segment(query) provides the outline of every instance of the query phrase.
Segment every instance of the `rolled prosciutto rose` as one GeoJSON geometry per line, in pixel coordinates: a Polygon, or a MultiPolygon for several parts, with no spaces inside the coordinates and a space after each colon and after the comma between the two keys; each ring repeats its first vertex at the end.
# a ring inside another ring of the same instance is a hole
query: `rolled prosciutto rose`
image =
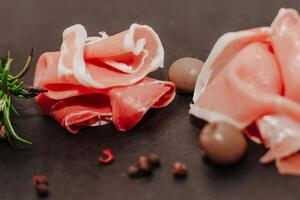
{"type": "Polygon", "coordinates": [[[198,78],[193,99],[194,103],[191,106],[190,113],[209,122],[225,122],[245,131],[251,139],[264,145],[268,150],[265,156],[260,160],[263,163],[275,161],[280,173],[294,175],[300,175],[300,92],[300,81],[299,77],[300,71],[300,18],[298,13],[292,9],[281,9],[276,17],[270,27],[264,27],[230,33],[225,34],[218,40],[205,63],[201,72],[198,78]]]}
{"type": "Polygon", "coordinates": [[[159,108],[167,106],[175,97],[175,88],[174,83],[156,80],[146,75],[164,65],[164,51],[160,40],[158,36],[151,27],[143,25],[134,24],[127,30],[112,36],[108,36],[105,32],[100,32],[100,37],[87,37],[87,33],[85,29],[82,25],[75,25],[68,28],[63,32],[63,41],[60,51],[44,53],[39,59],[36,68],[34,80],[34,86],[44,88],[49,91],[36,97],[36,101],[44,113],[48,114],[58,121],[60,124],[72,133],[77,133],[83,126],[94,126],[103,125],[112,122],[118,130],[123,131],[130,129],[140,121],[146,111],[152,108],[159,108]]]}

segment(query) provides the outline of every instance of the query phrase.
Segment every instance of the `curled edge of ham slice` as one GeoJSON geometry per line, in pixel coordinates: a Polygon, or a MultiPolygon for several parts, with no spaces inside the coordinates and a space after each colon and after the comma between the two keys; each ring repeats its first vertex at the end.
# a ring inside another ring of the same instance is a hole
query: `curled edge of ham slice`
{"type": "Polygon", "coordinates": [[[34,86],[46,88],[49,92],[41,94],[36,97],[36,101],[44,113],[48,114],[56,120],[71,133],[76,133],[85,126],[97,126],[106,124],[112,122],[118,130],[125,131],[134,127],[142,118],[145,113],[151,108],[161,108],[167,106],[175,97],[175,85],[170,82],[156,80],[145,76],[150,72],[155,70],[159,67],[163,67],[164,55],[164,51],[158,36],[151,27],[143,25],[133,24],[129,29],[113,36],[109,36],[104,32],[100,32],[101,37],[87,37],[87,33],[82,25],[75,25],[68,28],[63,32],[63,42],[60,52],[49,52],[41,55],[37,64],[34,81],[34,86]]]}
{"type": "Polygon", "coordinates": [[[43,65],[37,65],[36,72],[39,76],[35,78],[35,84],[45,87],[52,84],[72,84],[83,85],[87,87],[101,88],[101,89],[134,84],[142,79],[149,73],[164,65],[164,50],[160,40],[156,32],[151,27],[144,25],[134,24],[127,30],[112,36],[102,33],[102,37],[88,37],[85,29],[82,25],[78,24],[66,29],[63,33],[63,42],[61,46],[61,50],[59,55],[52,55],[59,57],[57,65],[50,69],[45,69],[43,65]]]}
{"type": "Polygon", "coordinates": [[[256,123],[264,142],[265,147],[269,149],[265,154],[260,160],[261,164],[266,164],[275,161],[275,162],[280,174],[287,175],[295,175],[300,176],[300,152],[299,154],[300,146],[300,133],[299,135],[300,125],[296,122],[287,116],[279,115],[275,115],[269,116],[267,115],[258,120],[256,123]]]}
{"type": "Polygon", "coordinates": [[[269,27],[263,27],[259,28],[256,28],[243,31],[233,32],[227,33],[222,36],[218,39],[209,55],[202,68],[201,72],[198,77],[196,83],[193,98],[194,103],[198,98],[204,91],[206,87],[210,80],[214,78],[229,61],[243,48],[249,44],[253,42],[265,41],[269,36],[271,31],[269,27]]]}
{"type": "Polygon", "coordinates": [[[281,9],[278,15],[275,19],[271,25],[272,33],[271,40],[274,50],[276,56],[280,65],[281,65],[282,77],[284,84],[284,96],[297,102],[300,103],[300,97],[299,93],[300,83],[299,75],[300,69],[300,17],[296,10],[290,9],[281,9]]]}
{"type": "Polygon", "coordinates": [[[147,111],[151,108],[161,108],[167,106],[175,97],[175,89],[174,84],[170,82],[160,81],[147,77],[133,86],[129,86],[114,88],[103,94],[95,92],[96,93],[85,94],[71,97],[61,100],[55,100],[48,98],[45,94],[37,96],[36,100],[46,114],[47,113],[56,120],[71,133],[76,133],[85,126],[100,126],[112,122],[119,131],[125,131],[134,127],[142,118],[147,111]]]}
{"type": "MultiPolygon", "coordinates": [[[[197,80],[194,92],[193,101],[195,103],[203,93],[206,89],[207,85],[213,80],[232,59],[239,52],[245,47],[250,44],[254,42],[262,42],[266,40],[270,35],[271,31],[269,27],[263,27],[261,28],[256,28],[248,30],[236,32],[227,33],[220,37],[214,46],[212,50],[204,64],[202,69],[197,79],[197,80]]],[[[199,118],[212,122],[224,121],[240,128],[245,126],[245,123],[241,123],[237,121],[229,116],[204,108],[200,107],[195,104],[191,104],[189,113],[199,118]]]]}
{"type": "Polygon", "coordinates": [[[261,136],[264,142],[265,147],[270,150],[261,158],[261,163],[267,163],[272,161],[276,159],[277,160],[285,158],[298,152],[300,148],[300,136],[299,132],[300,128],[300,124],[289,117],[282,115],[266,115],[261,118],[256,122],[261,136]]]}
{"type": "MultiPolygon", "coordinates": [[[[293,120],[290,116],[273,115],[271,116],[264,116],[256,122],[261,134],[265,139],[265,146],[270,150],[259,160],[263,163],[267,163],[275,160],[277,168],[281,174],[290,175],[295,175],[300,176],[300,156],[299,152],[300,148],[300,127],[299,122],[293,120]]],[[[290,9],[280,9],[278,15],[271,25],[272,31],[271,42],[273,46],[275,54],[281,67],[284,90],[284,96],[298,103],[298,108],[300,101],[299,95],[300,82],[298,77],[300,61],[299,58],[300,48],[299,44],[300,40],[300,17],[296,10],[290,9]]]]}
{"type": "MultiPolygon", "coordinates": [[[[252,37],[249,32],[242,31],[235,33],[230,33],[220,38],[215,45],[206,62],[198,78],[196,86],[193,100],[195,104],[191,105],[190,113],[196,116],[211,122],[216,121],[224,121],[233,125],[241,129],[246,128],[244,124],[239,124],[238,121],[225,114],[222,114],[216,111],[207,110],[198,106],[197,102],[206,90],[209,83],[212,83],[223,67],[227,65],[230,60],[244,47],[249,44],[247,36],[255,40],[249,42],[262,42],[270,44],[272,47],[271,51],[278,60],[278,64],[280,69],[280,73],[283,79],[281,84],[283,85],[284,89],[276,95],[275,106],[272,113],[272,109],[268,112],[259,117],[253,119],[256,124],[258,134],[252,134],[247,128],[248,136],[256,142],[261,143],[270,150],[261,158],[260,163],[267,163],[275,160],[279,173],[286,175],[296,175],[300,176],[300,153],[299,155],[300,146],[299,103],[299,98],[298,91],[300,87],[300,82],[297,78],[299,64],[299,44],[300,38],[299,34],[300,30],[300,19],[298,13],[292,9],[281,9],[272,24],[270,28],[263,28],[267,34],[257,31],[258,35],[252,32],[252,37]],[[275,110],[279,108],[286,107],[290,107],[290,112],[279,112],[275,110]],[[263,37],[262,40],[258,40],[260,33],[263,37]],[[238,44],[233,46],[235,41],[240,44],[240,50],[238,44]]],[[[262,95],[258,98],[264,98],[262,95]]]]}
{"type": "Polygon", "coordinates": [[[142,118],[147,111],[151,108],[161,108],[167,106],[175,97],[175,85],[171,82],[160,81],[147,77],[146,78],[134,85],[122,87],[112,88],[108,92],[103,94],[98,92],[70,97],[62,100],[55,100],[48,98],[45,94],[39,95],[36,99],[37,102],[46,114],[48,114],[56,120],[71,133],[76,133],[85,126],[97,126],[106,124],[112,122],[119,131],[125,131],[134,127],[142,118]]]}

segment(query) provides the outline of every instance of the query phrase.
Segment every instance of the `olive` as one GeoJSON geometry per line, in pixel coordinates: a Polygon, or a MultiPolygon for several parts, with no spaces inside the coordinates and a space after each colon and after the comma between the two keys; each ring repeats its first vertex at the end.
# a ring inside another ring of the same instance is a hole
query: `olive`
{"type": "Polygon", "coordinates": [[[185,93],[193,93],[197,78],[201,70],[203,63],[201,60],[195,58],[185,57],[186,58],[181,58],[175,61],[170,67],[168,72],[169,80],[175,83],[176,87],[181,91],[185,93]]]}
{"type": "Polygon", "coordinates": [[[225,123],[210,123],[203,128],[199,137],[199,141],[203,151],[204,155],[212,161],[218,164],[224,165],[228,165],[233,164],[237,162],[242,158],[246,151],[247,143],[243,133],[232,125],[225,123]]]}

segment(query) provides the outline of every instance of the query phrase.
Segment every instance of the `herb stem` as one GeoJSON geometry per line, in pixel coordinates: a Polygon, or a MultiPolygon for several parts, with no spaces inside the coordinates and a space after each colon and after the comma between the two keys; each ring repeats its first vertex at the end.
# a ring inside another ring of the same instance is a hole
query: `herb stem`
{"type": "Polygon", "coordinates": [[[6,61],[0,59],[0,130],[4,130],[4,136],[15,150],[16,149],[15,140],[27,144],[31,144],[33,143],[19,136],[15,131],[13,127],[10,119],[11,115],[11,112],[19,116],[19,114],[13,104],[11,99],[12,95],[19,98],[25,99],[32,98],[36,96],[41,92],[46,92],[42,88],[38,88],[30,87],[26,86],[24,82],[19,79],[27,73],[32,63],[33,50],[32,49],[23,68],[18,74],[14,76],[10,74],[10,69],[12,65],[13,59],[11,58],[10,51],[8,52],[6,61]]]}

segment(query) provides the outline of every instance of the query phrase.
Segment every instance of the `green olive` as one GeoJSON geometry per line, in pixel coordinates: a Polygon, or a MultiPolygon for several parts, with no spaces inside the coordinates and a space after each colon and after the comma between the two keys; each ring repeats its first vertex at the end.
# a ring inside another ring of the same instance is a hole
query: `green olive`
{"type": "Polygon", "coordinates": [[[181,58],[177,60],[170,66],[168,74],[170,80],[175,83],[176,87],[181,91],[185,93],[193,93],[197,78],[201,70],[203,63],[201,60],[195,58],[185,57],[186,58],[181,58]]]}
{"type": "Polygon", "coordinates": [[[244,155],[247,147],[247,143],[243,133],[239,130],[231,125],[224,123],[210,123],[203,128],[199,137],[199,139],[204,155],[215,163],[223,165],[228,165],[233,164],[239,161],[244,155]]]}

